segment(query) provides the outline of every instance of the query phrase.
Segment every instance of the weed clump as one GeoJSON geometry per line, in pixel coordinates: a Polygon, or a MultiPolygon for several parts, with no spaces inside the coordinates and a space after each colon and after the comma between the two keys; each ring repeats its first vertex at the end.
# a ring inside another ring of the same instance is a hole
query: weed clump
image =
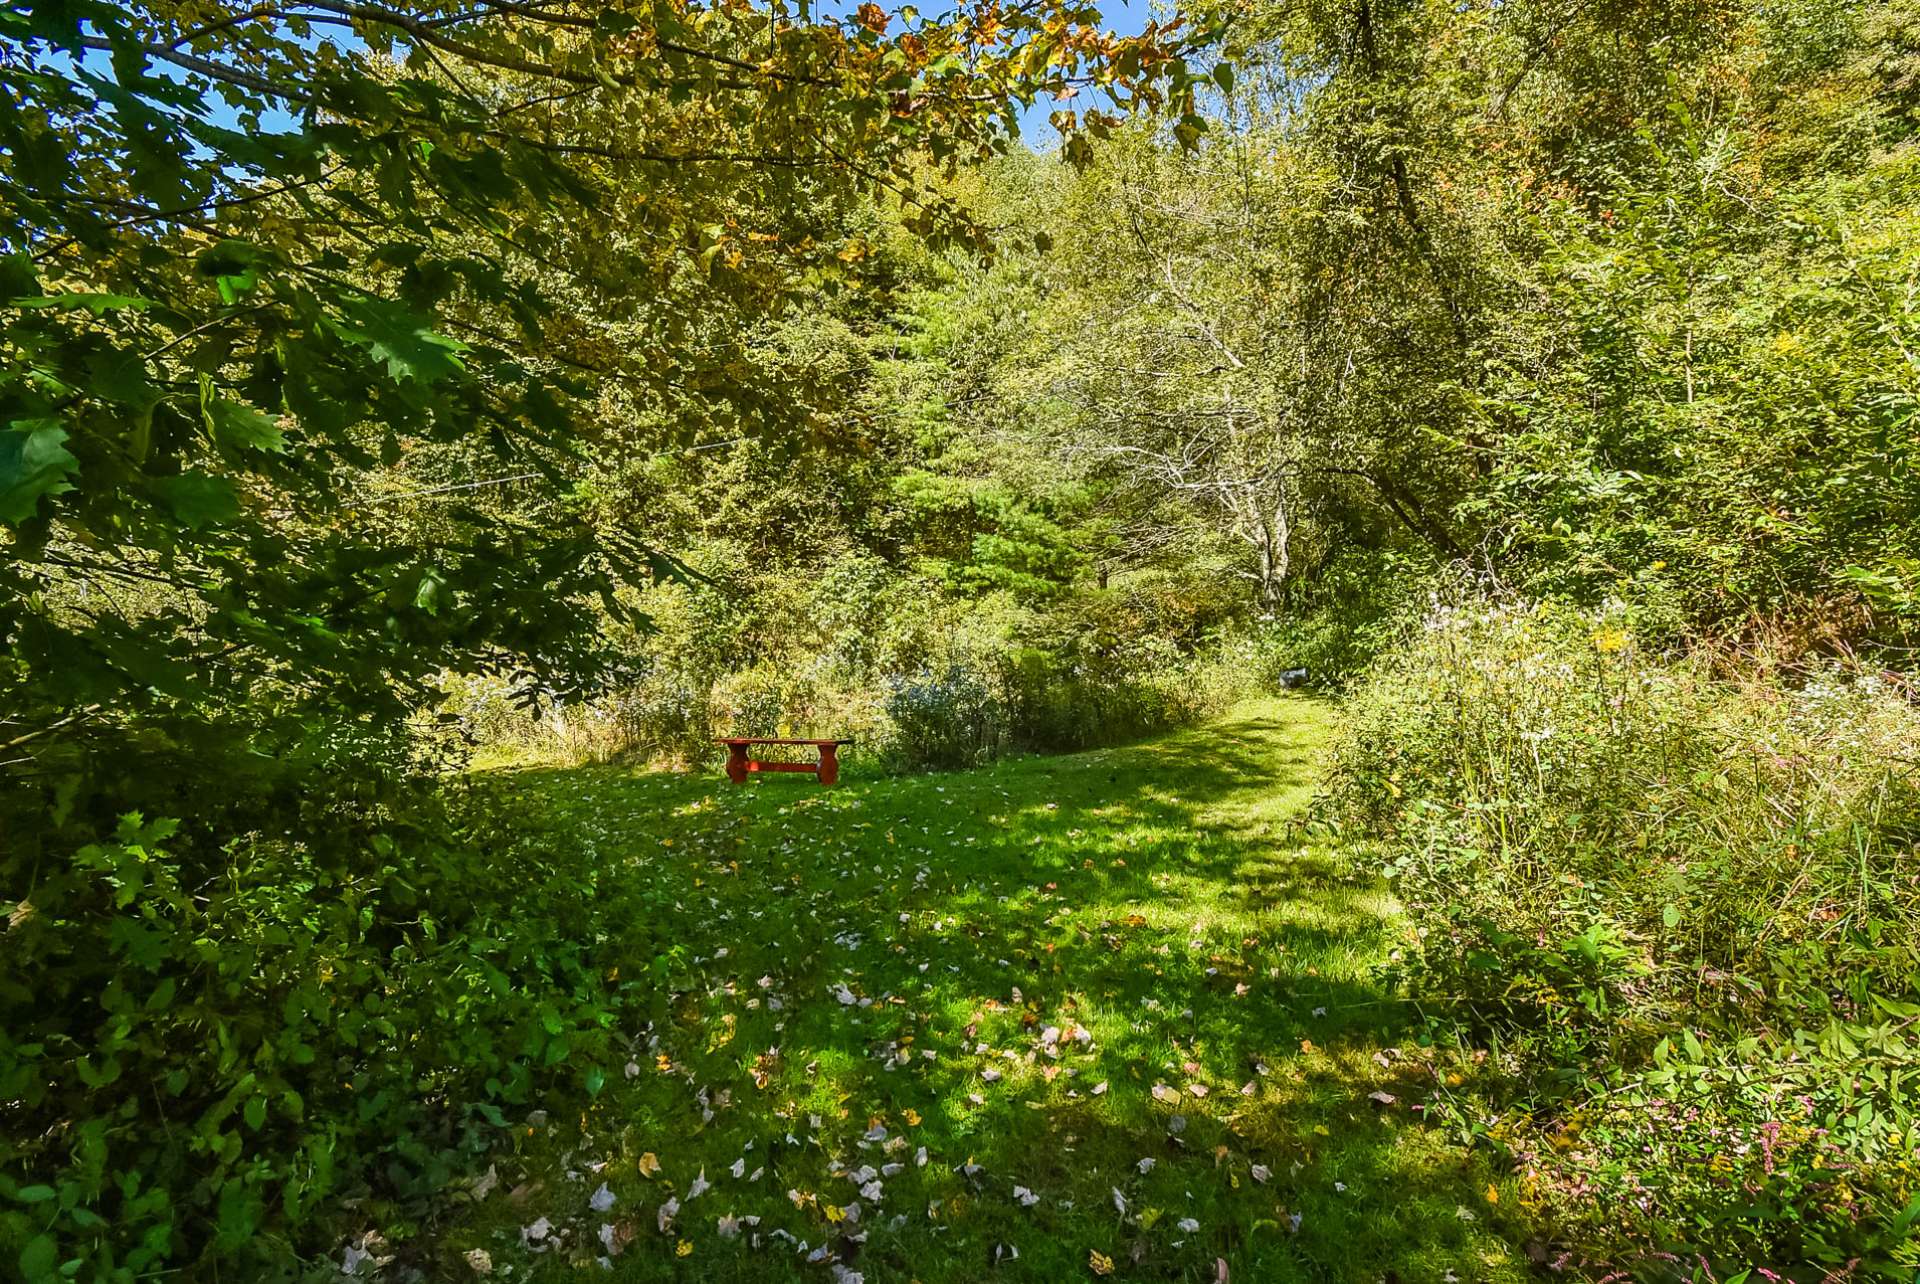
{"type": "Polygon", "coordinates": [[[1617,613],[1471,599],[1438,603],[1356,695],[1327,787],[1326,813],[1342,829],[1374,838],[1418,934],[1405,964],[1411,984],[1496,1050],[1490,1124],[1463,1105],[1468,1127],[1510,1152],[1533,1196],[1565,1220],[1573,1237],[1611,1252],[1699,1252],[1728,1269],[1817,1267],[1911,1274],[1920,1254],[1906,1232],[1916,1218],[1915,1115],[1906,1085],[1920,1064],[1912,1029],[1920,1018],[1920,713],[1905,682],[1852,663],[1825,662],[1771,674],[1718,672],[1704,660],[1647,653],[1617,613]]]}

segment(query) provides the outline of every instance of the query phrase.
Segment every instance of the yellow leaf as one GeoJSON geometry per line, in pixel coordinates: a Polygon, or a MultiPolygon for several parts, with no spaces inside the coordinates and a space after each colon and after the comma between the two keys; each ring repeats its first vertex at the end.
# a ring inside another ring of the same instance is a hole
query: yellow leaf
{"type": "Polygon", "coordinates": [[[1091,1250],[1089,1257],[1089,1267],[1095,1275],[1104,1277],[1112,1274],[1114,1267],[1112,1258],[1095,1250],[1091,1250]]]}
{"type": "Polygon", "coordinates": [[[675,1256],[683,1258],[689,1256],[693,1250],[693,1245],[689,1240],[683,1239],[678,1242],[675,1251],[675,1256]]]}
{"type": "Polygon", "coordinates": [[[917,1126],[922,1122],[921,1117],[916,1110],[909,1108],[903,1112],[903,1116],[906,1122],[909,1126],[917,1126]]]}
{"type": "Polygon", "coordinates": [[[1495,1184],[1489,1183],[1485,1192],[1485,1197],[1488,1203],[1496,1205],[1499,1201],[1499,1193],[1495,1184]]]}
{"type": "Polygon", "coordinates": [[[645,1152],[637,1162],[637,1168],[642,1176],[651,1178],[660,1171],[660,1165],[654,1152],[645,1152]]]}
{"type": "Polygon", "coordinates": [[[845,1212],[839,1206],[829,1205],[823,1209],[826,1219],[831,1223],[837,1223],[845,1219],[845,1212]]]}

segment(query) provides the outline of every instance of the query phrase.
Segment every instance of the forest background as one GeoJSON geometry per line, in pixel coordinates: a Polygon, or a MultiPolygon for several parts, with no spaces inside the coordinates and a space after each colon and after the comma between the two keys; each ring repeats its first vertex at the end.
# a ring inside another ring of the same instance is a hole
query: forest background
{"type": "Polygon", "coordinates": [[[1302,667],[1346,722],[1316,823],[1386,869],[1420,934],[1397,980],[1501,1071],[1450,1123],[1530,1174],[1541,1214],[1577,1242],[1747,1267],[1911,1274],[1919,1199],[1911,1092],[1920,991],[1913,649],[1920,636],[1920,9],[1908,0],[1250,1],[1116,38],[1072,5],[820,18],[781,6],[363,5],[311,0],[253,10],[196,4],[8,6],[4,24],[5,424],[0,431],[0,841],[10,920],[0,981],[0,1193],[24,1271],[136,1271],[315,1240],[339,1191],[435,1189],[489,1119],[636,997],[599,979],[568,902],[448,823],[442,782],[473,759],[706,763],[715,733],[852,735],[854,773],[969,766],[1012,752],[1090,748],[1201,720],[1302,667]],[[1019,144],[1015,110],[1052,102],[1060,143],[1042,156],[1019,144]],[[537,1034],[423,1047],[399,1031],[458,1026],[537,1034]],[[406,1086],[430,1081],[484,1103],[458,1117],[406,1086]],[[476,993],[457,978],[476,955],[514,981],[476,993]],[[1639,1156],[1658,1144],[1685,1176],[1648,1186],[1639,1156]]]}

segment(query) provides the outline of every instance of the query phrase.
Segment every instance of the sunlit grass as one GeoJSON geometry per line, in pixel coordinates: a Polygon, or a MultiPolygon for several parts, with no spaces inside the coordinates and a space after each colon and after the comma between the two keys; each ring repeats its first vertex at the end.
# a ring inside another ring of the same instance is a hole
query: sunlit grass
{"type": "Polygon", "coordinates": [[[1441,1059],[1417,1046],[1412,1016],[1376,979],[1399,931],[1378,880],[1303,837],[1293,822],[1310,796],[1331,709],[1294,698],[1246,707],[1220,725],[1121,750],[1011,761],[968,774],[849,781],[830,791],[797,779],[748,784],[597,768],[497,775],[541,840],[646,881],[672,916],[680,992],[595,1095],[553,1102],[500,1173],[519,1198],[493,1196],[449,1232],[450,1244],[547,1279],[607,1257],[613,1280],[823,1278],[837,1264],[870,1280],[1089,1279],[1098,1253],[1120,1278],[1233,1279],[1519,1279],[1526,1273],[1499,1180],[1418,1120],[1441,1059]],[[526,1255],[521,1229],[545,1217],[562,1246],[526,1255]],[[615,1199],[604,1213],[588,1207],[602,1181],[615,1199]]]}

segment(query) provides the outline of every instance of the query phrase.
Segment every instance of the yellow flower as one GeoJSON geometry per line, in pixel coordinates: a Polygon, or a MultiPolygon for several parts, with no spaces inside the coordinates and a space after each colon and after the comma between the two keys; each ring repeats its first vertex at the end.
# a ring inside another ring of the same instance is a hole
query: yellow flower
{"type": "Polygon", "coordinates": [[[1594,633],[1592,641],[1595,650],[1604,653],[1614,653],[1622,650],[1627,646],[1629,639],[1625,631],[1617,628],[1610,628],[1594,633]]]}
{"type": "Polygon", "coordinates": [[[1089,1261],[1089,1267],[1096,1276],[1108,1276],[1112,1274],[1114,1267],[1112,1258],[1095,1250],[1090,1250],[1089,1261]]]}
{"type": "Polygon", "coordinates": [[[676,1246],[675,1255],[683,1258],[689,1256],[693,1250],[693,1245],[689,1240],[681,1239],[676,1246]]]}

